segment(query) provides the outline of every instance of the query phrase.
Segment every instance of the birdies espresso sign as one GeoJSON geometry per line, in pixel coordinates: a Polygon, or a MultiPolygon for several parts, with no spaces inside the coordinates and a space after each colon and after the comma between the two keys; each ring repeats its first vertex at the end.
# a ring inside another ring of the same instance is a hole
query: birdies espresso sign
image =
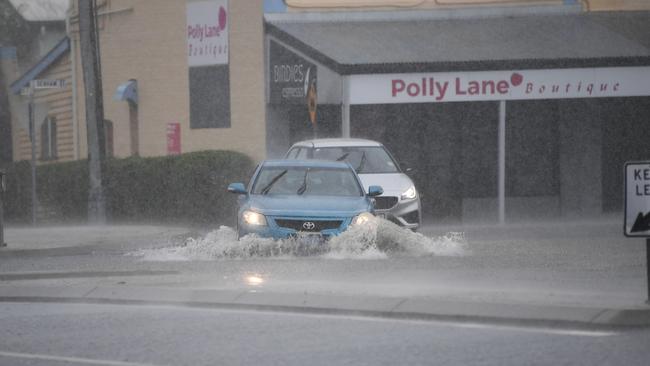
{"type": "Polygon", "coordinates": [[[470,72],[397,74],[355,75],[350,76],[350,104],[430,103],[435,102],[548,99],[642,96],[650,95],[650,67],[614,67],[608,68],[530,70],[470,72]]]}
{"type": "Polygon", "coordinates": [[[187,27],[186,31],[188,63],[190,67],[197,66],[220,65],[228,64],[228,51],[229,47],[228,34],[228,23],[229,17],[227,0],[211,0],[213,1],[191,2],[187,4],[187,27]]]}
{"type": "Polygon", "coordinates": [[[270,40],[269,84],[270,90],[270,102],[273,104],[306,104],[309,102],[310,90],[312,93],[312,100],[316,91],[317,67],[315,65],[279,44],[270,40]]]}

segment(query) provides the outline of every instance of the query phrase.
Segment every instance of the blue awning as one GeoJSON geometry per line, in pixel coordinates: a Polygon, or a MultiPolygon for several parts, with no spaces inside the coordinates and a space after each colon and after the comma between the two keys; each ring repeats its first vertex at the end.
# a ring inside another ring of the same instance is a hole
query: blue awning
{"type": "Polygon", "coordinates": [[[117,88],[113,97],[114,100],[123,101],[129,101],[137,104],[138,102],[137,85],[137,81],[132,79],[124,83],[120,84],[117,88]]]}

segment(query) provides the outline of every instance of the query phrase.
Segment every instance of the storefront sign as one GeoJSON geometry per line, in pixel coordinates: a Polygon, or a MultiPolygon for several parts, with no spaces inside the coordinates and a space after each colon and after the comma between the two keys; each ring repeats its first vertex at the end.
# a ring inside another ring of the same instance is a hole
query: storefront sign
{"type": "Polygon", "coordinates": [[[168,123],[166,131],[167,145],[167,155],[176,155],[181,154],[181,138],[180,123],[168,123]]]}
{"type": "Polygon", "coordinates": [[[270,100],[271,104],[291,103],[292,104],[308,104],[307,96],[310,88],[314,88],[314,96],[316,92],[316,87],[317,69],[315,65],[284,47],[274,41],[270,41],[270,68],[269,72],[270,94],[270,100]]]}
{"type": "Polygon", "coordinates": [[[615,67],[609,68],[559,69],[469,72],[393,74],[355,75],[350,76],[350,104],[430,103],[435,102],[509,100],[583,98],[645,96],[650,95],[650,67],[615,67]]]}
{"type": "Polygon", "coordinates": [[[228,50],[229,46],[228,33],[228,22],[229,18],[228,5],[228,0],[210,0],[212,1],[192,2],[187,3],[187,31],[186,29],[188,63],[190,67],[195,66],[221,65],[228,64],[228,50]]]}
{"type": "Polygon", "coordinates": [[[625,185],[626,189],[625,200],[625,222],[624,227],[626,236],[643,237],[650,237],[650,161],[645,162],[630,162],[625,164],[625,185]]]}

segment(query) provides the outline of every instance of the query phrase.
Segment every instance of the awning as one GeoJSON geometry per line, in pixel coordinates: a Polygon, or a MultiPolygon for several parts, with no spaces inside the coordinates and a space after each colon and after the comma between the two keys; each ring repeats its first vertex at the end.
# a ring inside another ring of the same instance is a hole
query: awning
{"type": "Polygon", "coordinates": [[[510,14],[483,13],[474,9],[474,14],[464,17],[452,12],[446,12],[441,16],[433,11],[428,18],[425,12],[412,19],[383,17],[379,21],[371,18],[361,20],[335,14],[300,18],[292,14],[280,14],[267,17],[266,28],[268,33],[341,74],[491,70],[621,66],[650,66],[650,11],[585,13],[581,12],[550,13],[529,11],[510,14]]]}
{"type": "Polygon", "coordinates": [[[118,86],[113,97],[114,100],[123,101],[128,101],[132,102],[136,104],[138,103],[137,84],[136,80],[132,79],[128,81],[123,83],[118,86]]]}
{"type": "Polygon", "coordinates": [[[28,86],[30,82],[35,79],[70,50],[70,42],[68,37],[65,37],[31,68],[17,80],[11,84],[10,89],[13,94],[19,94],[23,88],[28,86]]]}

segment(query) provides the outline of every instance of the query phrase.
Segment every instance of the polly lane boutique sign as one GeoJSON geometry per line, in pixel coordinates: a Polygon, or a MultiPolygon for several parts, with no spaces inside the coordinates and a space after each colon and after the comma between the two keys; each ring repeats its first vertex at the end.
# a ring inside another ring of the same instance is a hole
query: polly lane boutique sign
{"type": "Polygon", "coordinates": [[[228,35],[228,24],[229,16],[228,9],[228,0],[210,0],[212,1],[191,2],[187,4],[187,28],[186,32],[187,42],[188,65],[191,67],[196,66],[221,65],[228,64],[228,50],[229,46],[228,35]]]}
{"type": "Polygon", "coordinates": [[[508,100],[589,98],[604,97],[650,96],[650,67],[612,67],[602,68],[529,70],[469,72],[356,75],[350,76],[350,104],[428,103],[437,102],[508,100]]]}

